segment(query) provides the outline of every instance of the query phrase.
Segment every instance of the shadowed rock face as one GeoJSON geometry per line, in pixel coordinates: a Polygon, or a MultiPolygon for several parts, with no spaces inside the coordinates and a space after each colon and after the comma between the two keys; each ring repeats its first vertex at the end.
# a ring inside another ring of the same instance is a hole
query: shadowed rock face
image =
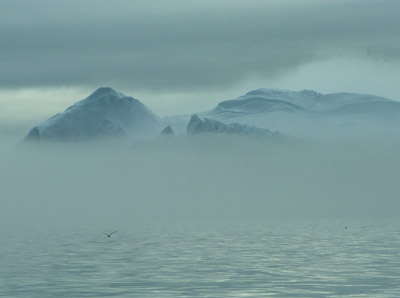
{"type": "Polygon", "coordinates": [[[272,133],[267,129],[263,129],[246,125],[242,125],[238,123],[233,123],[227,124],[211,119],[203,118],[205,119],[200,119],[198,115],[194,114],[196,115],[192,115],[187,127],[187,134],[190,135],[213,134],[227,134],[247,136],[262,137],[267,137],[278,136],[279,134],[278,132],[272,133]]]}
{"type": "Polygon", "coordinates": [[[56,115],[34,127],[28,134],[25,139],[29,141],[47,141],[84,140],[99,137],[114,137],[145,134],[158,130],[160,120],[157,116],[138,100],[127,96],[108,87],[102,87],[97,90],[88,97],[74,104],[63,112],[56,115]]]}

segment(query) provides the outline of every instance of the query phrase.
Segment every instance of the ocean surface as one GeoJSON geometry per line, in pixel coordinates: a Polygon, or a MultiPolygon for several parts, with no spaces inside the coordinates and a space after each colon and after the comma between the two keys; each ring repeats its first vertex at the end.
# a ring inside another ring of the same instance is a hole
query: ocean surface
{"type": "Polygon", "coordinates": [[[400,220],[329,220],[287,221],[278,221],[220,222],[188,222],[137,224],[117,228],[118,232],[108,239],[103,233],[105,227],[76,228],[16,229],[1,227],[0,268],[0,297],[234,297],[378,297],[400,297],[400,220]]]}

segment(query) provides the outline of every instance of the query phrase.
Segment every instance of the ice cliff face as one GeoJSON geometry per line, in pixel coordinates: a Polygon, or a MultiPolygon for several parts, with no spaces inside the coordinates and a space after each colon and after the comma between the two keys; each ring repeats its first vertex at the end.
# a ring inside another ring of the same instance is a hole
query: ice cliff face
{"type": "Polygon", "coordinates": [[[34,127],[26,136],[26,140],[82,140],[99,137],[114,137],[128,135],[137,135],[146,134],[159,128],[160,119],[144,105],[138,100],[127,96],[108,87],[103,87],[98,89],[88,97],[74,104],[63,112],[56,115],[34,127]]]}
{"type": "Polygon", "coordinates": [[[238,123],[234,123],[226,124],[222,122],[207,118],[201,119],[195,113],[191,118],[187,126],[187,135],[195,135],[218,134],[229,134],[247,136],[261,137],[265,137],[278,136],[279,134],[278,132],[272,133],[267,129],[262,129],[245,125],[242,125],[238,123]]]}

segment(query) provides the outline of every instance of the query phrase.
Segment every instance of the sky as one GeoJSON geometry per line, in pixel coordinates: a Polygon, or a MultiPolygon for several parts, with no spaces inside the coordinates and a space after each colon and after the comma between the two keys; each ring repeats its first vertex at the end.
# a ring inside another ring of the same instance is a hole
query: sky
{"type": "Polygon", "coordinates": [[[101,86],[108,86],[140,100],[158,115],[188,114],[212,109],[222,100],[231,99],[258,88],[279,88],[295,90],[312,89],[323,93],[342,92],[353,92],[374,94],[400,100],[400,90],[398,82],[400,75],[400,24],[400,2],[395,0],[267,0],[238,1],[226,0],[210,1],[156,0],[152,1],[130,0],[79,0],[0,0],[0,132],[23,135],[34,125],[63,110],[75,102],[84,98],[101,86]]]}

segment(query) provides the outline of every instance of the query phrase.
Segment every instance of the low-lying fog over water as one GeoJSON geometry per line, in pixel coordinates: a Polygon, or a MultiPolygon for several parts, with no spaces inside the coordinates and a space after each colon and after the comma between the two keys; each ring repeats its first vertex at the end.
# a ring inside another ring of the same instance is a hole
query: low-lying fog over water
{"type": "Polygon", "coordinates": [[[299,217],[346,217],[399,216],[398,181],[400,174],[400,161],[398,157],[398,144],[368,141],[349,143],[321,143],[301,141],[261,141],[236,138],[178,137],[171,139],[136,142],[131,145],[124,143],[91,142],[74,144],[67,143],[32,146],[3,150],[1,188],[3,197],[2,222],[20,225],[75,225],[102,224],[106,225],[132,223],[138,220],[151,221],[161,219],[202,219],[225,218],[229,219],[299,217]]]}
{"type": "Polygon", "coordinates": [[[400,173],[399,144],[392,139],[326,143],[296,140],[264,141],[236,138],[176,137],[132,144],[110,142],[64,143],[33,146],[19,146],[3,140],[1,151],[1,176],[0,183],[2,206],[0,210],[1,238],[0,297],[125,297],[129,296],[152,297],[400,297],[400,231],[398,189],[398,178],[400,173]],[[119,231],[109,238],[102,233],[119,231]]]}

